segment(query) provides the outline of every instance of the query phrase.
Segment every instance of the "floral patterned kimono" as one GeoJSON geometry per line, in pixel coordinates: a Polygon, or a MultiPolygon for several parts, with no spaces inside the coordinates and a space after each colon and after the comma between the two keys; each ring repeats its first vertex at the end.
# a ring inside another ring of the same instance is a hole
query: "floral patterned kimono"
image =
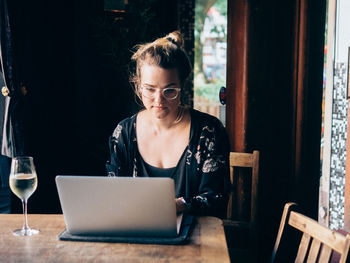
{"type": "MultiPolygon", "coordinates": [[[[175,169],[172,169],[170,177],[174,179],[176,197],[184,197],[190,213],[198,215],[209,215],[221,217],[225,216],[227,201],[227,189],[229,177],[229,145],[226,130],[218,119],[210,115],[191,109],[191,124],[189,144],[185,149],[175,169]]],[[[120,122],[117,126],[109,140],[110,152],[110,159],[106,165],[107,171],[109,176],[131,176],[135,177],[139,176],[148,177],[152,176],[146,168],[143,160],[138,150],[136,134],[136,115],[135,115],[120,122]]]]}

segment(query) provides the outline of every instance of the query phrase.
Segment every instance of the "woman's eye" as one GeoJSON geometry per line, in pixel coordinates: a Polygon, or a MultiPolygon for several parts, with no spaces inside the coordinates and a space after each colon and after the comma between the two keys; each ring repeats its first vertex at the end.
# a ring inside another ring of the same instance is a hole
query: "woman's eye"
{"type": "Polygon", "coordinates": [[[145,86],[146,91],[151,93],[155,92],[155,89],[154,88],[146,87],[145,86]]]}
{"type": "Polygon", "coordinates": [[[168,88],[170,89],[165,89],[164,92],[166,94],[172,94],[176,92],[176,90],[172,88],[168,88]]]}

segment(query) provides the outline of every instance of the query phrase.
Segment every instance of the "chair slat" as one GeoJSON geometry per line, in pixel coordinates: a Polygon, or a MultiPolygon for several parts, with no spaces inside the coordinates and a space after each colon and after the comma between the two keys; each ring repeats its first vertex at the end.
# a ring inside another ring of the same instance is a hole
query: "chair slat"
{"type": "Polygon", "coordinates": [[[324,243],[321,251],[319,263],[329,263],[329,261],[331,257],[332,253],[332,249],[328,246],[327,247],[324,243]]]}
{"type": "Polygon", "coordinates": [[[244,247],[245,250],[255,252],[258,246],[257,215],[258,199],[259,163],[259,151],[254,149],[253,153],[230,152],[230,191],[226,214],[226,220],[224,222],[224,228],[230,239],[228,243],[229,250],[231,245],[236,246],[234,240],[237,240],[236,235],[232,235],[231,232],[236,230],[240,233],[247,233],[247,237],[249,241],[244,247]]]}
{"type": "Polygon", "coordinates": [[[310,250],[308,256],[307,263],[314,263],[316,262],[320,251],[321,243],[319,240],[315,239],[313,239],[310,250]]]}
{"type": "MultiPolygon", "coordinates": [[[[332,257],[333,253],[338,252],[340,255],[339,263],[346,263],[348,259],[348,255],[350,247],[350,233],[344,236],[324,226],[323,226],[313,219],[303,215],[297,212],[293,211],[296,204],[292,203],[287,203],[284,208],[284,209],[275,245],[270,262],[275,263],[277,253],[278,254],[283,256],[283,253],[279,253],[281,240],[281,236],[284,236],[285,230],[287,224],[303,233],[299,246],[298,252],[296,256],[295,263],[312,263],[316,262],[321,263],[329,263],[332,257]]],[[[290,262],[287,258],[285,262],[290,262]]],[[[287,242],[287,238],[283,239],[287,242]]]]}
{"type": "Polygon", "coordinates": [[[347,234],[345,238],[345,240],[342,252],[341,253],[341,257],[339,261],[339,263],[343,263],[347,262],[350,246],[350,234],[347,234]]]}
{"type": "Polygon", "coordinates": [[[243,167],[252,167],[253,165],[253,155],[249,153],[243,153],[231,152],[230,155],[230,166],[243,167]]]}
{"type": "Polygon", "coordinates": [[[290,213],[290,209],[295,206],[297,204],[289,202],[291,203],[286,203],[283,211],[281,220],[277,236],[275,244],[271,258],[270,263],[274,263],[281,241],[284,230],[287,224],[290,213]]]}
{"type": "Polygon", "coordinates": [[[295,260],[295,263],[303,263],[306,257],[308,251],[309,245],[311,238],[309,234],[305,233],[304,233],[302,237],[301,242],[300,242],[297,256],[295,260]]]}
{"type": "Polygon", "coordinates": [[[299,213],[292,211],[290,215],[289,221],[288,223],[292,226],[305,233],[310,234],[313,238],[317,233],[317,238],[320,242],[328,244],[331,248],[342,254],[344,245],[343,244],[345,241],[345,237],[339,233],[333,231],[326,227],[321,225],[316,221],[299,213]]]}
{"type": "Polygon", "coordinates": [[[259,151],[253,151],[252,168],[252,182],[251,201],[251,222],[252,222],[254,226],[256,222],[255,221],[257,217],[256,215],[257,213],[257,205],[256,205],[258,202],[258,183],[259,179],[258,175],[259,167],[259,151]]]}

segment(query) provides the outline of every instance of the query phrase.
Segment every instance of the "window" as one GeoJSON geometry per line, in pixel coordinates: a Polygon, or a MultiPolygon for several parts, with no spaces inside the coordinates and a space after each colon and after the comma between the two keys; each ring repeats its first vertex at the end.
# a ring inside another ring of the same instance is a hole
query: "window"
{"type": "Polygon", "coordinates": [[[195,11],[195,44],[194,67],[194,108],[218,117],[225,124],[225,107],[220,103],[219,94],[221,88],[226,86],[226,58],[227,14],[227,0],[206,1],[202,0],[196,0],[195,11]]]}

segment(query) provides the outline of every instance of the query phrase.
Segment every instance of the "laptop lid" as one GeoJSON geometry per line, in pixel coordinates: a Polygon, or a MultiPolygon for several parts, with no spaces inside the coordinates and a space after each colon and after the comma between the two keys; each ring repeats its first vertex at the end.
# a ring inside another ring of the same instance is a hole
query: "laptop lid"
{"type": "Polygon", "coordinates": [[[62,176],[60,175],[56,177],[56,183],[60,201],[67,229],[71,234],[80,235],[106,235],[129,236],[152,236],[156,237],[160,236],[165,237],[176,236],[177,232],[177,222],[175,202],[174,183],[173,179],[169,178],[156,178],[108,177],[84,176],[62,176]]]}

